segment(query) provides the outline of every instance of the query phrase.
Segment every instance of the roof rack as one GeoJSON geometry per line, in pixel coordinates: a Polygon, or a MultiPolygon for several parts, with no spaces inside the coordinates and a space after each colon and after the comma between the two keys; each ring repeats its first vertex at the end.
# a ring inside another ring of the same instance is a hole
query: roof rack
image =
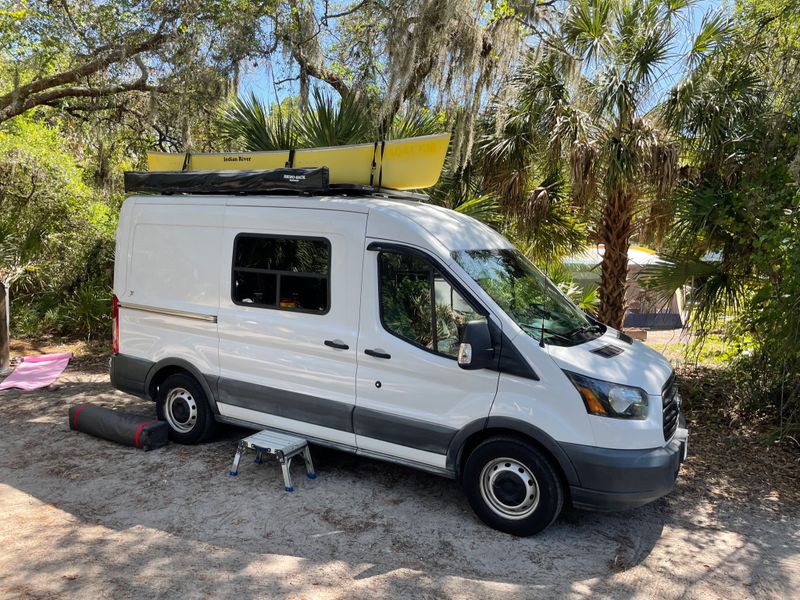
{"type": "Polygon", "coordinates": [[[209,171],[169,171],[153,172],[129,171],[124,173],[124,182],[125,192],[149,193],[166,195],[183,194],[261,195],[279,193],[296,193],[306,195],[330,195],[375,196],[415,200],[425,200],[426,196],[419,193],[395,190],[357,184],[329,184],[329,171],[327,167],[315,168],[282,168],[265,170],[209,171]]]}
{"type": "Polygon", "coordinates": [[[268,170],[226,171],[198,171],[124,172],[125,192],[140,192],[164,194],[186,193],[191,194],[252,194],[290,191],[311,193],[316,192],[327,192],[329,188],[329,173],[326,167],[317,168],[283,168],[268,170]]]}

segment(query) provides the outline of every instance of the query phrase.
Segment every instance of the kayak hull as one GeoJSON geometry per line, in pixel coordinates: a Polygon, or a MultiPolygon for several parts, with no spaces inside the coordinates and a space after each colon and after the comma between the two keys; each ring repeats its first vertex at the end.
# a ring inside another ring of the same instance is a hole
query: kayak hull
{"type": "Polygon", "coordinates": [[[180,171],[259,170],[283,168],[289,166],[299,168],[328,167],[331,184],[345,184],[366,185],[401,190],[421,189],[435,185],[439,178],[448,148],[450,134],[441,134],[381,142],[322,148],[296,149],[290,162],[290,151],[227,153],[201,153],[195,154],[148,152],[148,170],[153,171],[180,171]]]}

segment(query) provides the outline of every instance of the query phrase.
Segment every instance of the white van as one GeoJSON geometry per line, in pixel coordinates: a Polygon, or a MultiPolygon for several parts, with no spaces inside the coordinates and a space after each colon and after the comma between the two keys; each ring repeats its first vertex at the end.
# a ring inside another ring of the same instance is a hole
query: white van
{"type": "Polygon", "coordinates": [[[566,502],[581,508],[612,510],[637,507],[671,492],[688,442],[672,368],[660,354],[585,315],[501,235],[470,217],[405,196],[393,199],[390,193],[303,195],[282,193],[259,195],[157,195],[128,197],[122,208],[117,232],[114,283],[115,337],[110,379],[117,389],[154,400],[175,441],[192,444],[210,438],[216,422],[291,432],[318,444],[459,479],[474,511],[489,526],[516,535],[532,535],[552,523],[566,502]]]}

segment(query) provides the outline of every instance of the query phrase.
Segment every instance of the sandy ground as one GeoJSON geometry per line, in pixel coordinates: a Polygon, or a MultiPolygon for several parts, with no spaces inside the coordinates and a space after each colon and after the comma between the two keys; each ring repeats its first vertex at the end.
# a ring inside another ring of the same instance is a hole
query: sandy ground
{"type": "Polygon", "coordinates": [[[612,596],[622,598],[791,598],[800,591],[800,507],[779,497],[764,474],[762,485],[747,485],[701,459],[689,462],[675,491],[668,497],[638,510],[614,514],[568,511],[550,528],[536,538],[518,539],[491,530],[475,519],[455,482],[400,467],[314,447],[318,480],[305,480],[301,462],[294,466],[296,493],[283,493],[279,468],[273,462],[258,466],[244,461],[238,479],[227,475],[239,429],[224,429],[216,442],[194,447],[172,445],[146,454],[68,430],[67,407],[77,402],[92,401],[126,411],[154,415],[153,405],[112,390],[105,373],[94,367],[89,372],[72,368],[50,389],[34,392],[7,391],[0,394],[0,598],[371,598],[507,598],[612,596]]]}

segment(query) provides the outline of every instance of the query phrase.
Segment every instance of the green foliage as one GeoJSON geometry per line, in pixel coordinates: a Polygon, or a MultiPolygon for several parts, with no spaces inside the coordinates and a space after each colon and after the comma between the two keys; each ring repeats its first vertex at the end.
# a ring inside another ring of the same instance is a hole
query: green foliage
{"type": "MultiPolygon", "coordinates": [[[[690,301],[692,324],[702,341],[726,318],[725,332],[731,344],[747,347],[729,371],[738,377],[737,387],[748,392],[741,406],[746,411],[765,411],[770,414],[778,437],[792,431],[800,420],[800,313],[796,302],[800,292],[800,209],[799,174],[792,170],[800,151],[800,115],[795,111],[800,94],[797,86],[774,87],[787,68],[798,63],[793,39],[782,49],[766,32],[771,23],[756,6],[767,7],[767,2],[744,6],[736,25],[705,22],[695,46],[708,47],[697,60],[695,69],[669,96],[663,107],[664,118],[682,139],[687,157],[686,173],[673,198],[675,223],[666,241],[673,264],[650,269],[645,275],[649,285],[665,296],[681,285],[691,285],[690,301]],[[753,30],[765,32],[763,38],[753,37],[753,30]],[[708,48],[712,32],[718,40],[708,48]]],[[[778,3],[787,11],[790,4],[778,3]]]]}
{"type": "Polygon", "coordinates": [[[15,336],[24,338],[48,336],[56,336],[69,338],[98,339],[108,338],[110,334],[111,314],[111,291],[107,278],[82,283],[73,293],[59,290],[12,298],[12,332],[15,336]]]}
{"type": "Polygon", "coordinates": [[[58,321],[63,324],[64,329],[63,333],[68,332],[88,339],[107,336],[110,330],[112,304],[111,299],[112,294],[107,282],[92,281],[84,284],[68,296],[63,306],[58,309],[63,311],[65,317],[58,321]]]}
{"type": "Polygon", "coordinates": [[[279,107],[270,112],[252,92],[248,98],[237,97],[232,100],[220,119],[220,128],[223,133],[233,143],[248,151],[271,151],[291,149],[297,147],[298,136],[292,113],[279,107]]]}
{"type": "Polygon", "coordinates": [[[362,97],[350,94],[337,99],[316,87],[312,92],[310,106],[302,110],[288,103],[269,107],[252,93],[246,98],[238,97],[231,100],[219,119],[219,127],[229,144],[249,151],[265,151],[345,145],[376,141],[380,139],[398,139],[440,133],[447,128],[443,115],[427,110],[406,110],[396,114],[386,135],[381,133],[377,106],[362,97]]]}
{"type": "Polygon", "coordinates": [[[548,278],[558,287],[560,291],[576,304],[583,311],[595,314],[599,305],[598,289],[596,285],[581,286],[576,283],[568,269],[561,263],[559,262],[552,265],[546,265],[548,278]]]}
{"type": "Polygon", "coordinates": [[[344,95],[338,102],[330,95],[326,94],[315,88],[312,94],[313,109],[301,112],[297,122],[298,138],[304,147],[319,147],[345,145],[374,141],[374,129],[368,105],[353,94],[344,95]]]}
{"type": "Polygon", "coordinates": [[[401,139],[420,136],[436,134],[446,130],[448,127],[445,121],[445,115],[426,109],[408,109],[395,115],[390,128],[385,139],[401,139]]]}
{"type": "Polygon", "coordinates": [[[0,133],[0,275],[11,284],[12,330],[24,335],[47,333],[80,335],[89,337],[101,334],[101,321],[109,315],[108,292],[101,292],[101,283],[87,284],[99,278],[107,291],[113,256],[113,236],[119,197],[102,197],[87,184],[87,173],[81,167],[57,130],[30,119],[19,119],[0,133]]]}
{"type": "Polygon", "coordinates": [[[497,227],[501,225],[503,221],[503,216],[497,201],[492,195],[484,195],[472,198],[458,205],[453,209],[458,212],[476,219],[485,223],[488,225],[497,227]]]}
{"type": "Polygon", "coordinates": [[[507,232],[509,238],[530,258],[540,264],[547,262],[557,262],[562,257],[577,251],[581,249],[585,243],[587,230],[586,224],[577,219],[571,212],[557,205],[551,207],[546,217],[541,220],[536,226],[526,231],[524,236],[519,234],[519,228],[512,220],[512,228],[507,232]]]}
{"type": "MultiPolygon", "coordinates": [[[[678,145],[650,108],[657,84],[680,50],[680,38],[686,34],[686,2],[665,3],[661,0],[572,0],[550,35],[524,57],[511,80],[510,89],[493,108],[485,136],[480,145],[485,179],[507,212],[518,218],[517,227],[532,238],[539,217],[548,213],[548,204],[559,204],[557,224],[563,232],[571,215],[590,223],[596,241],[605,244],[600,291],[600,317],[613,326],[620,326],[624,310],[624,275],[627,271],[627,247],[632,239],[658,238],[670,214],[662,207],[677,177],[678,145]]],[[[722,32],[709,30],[706,47],[722,32]]]]}
{"type": "MultiPolygon", "coordinates": [[[[241,61],[260,52],[264,39],[265,18],[272,15],[275,3],[270,0],[247,2],[240,0],[178,0],[167,2],[120,0],[113,2],[95,0],[52,2],[45,0],[28,0],[0,13],[0,122],[46,107],[74,114],[108,113],[123,108],[146,120],[148,100],[143,93],[161,94],[200,95],[203,89],[220,91],[229,71],[241,61]]],[[[180,120],[185,123],[189,117],[184,115],[180,120]]],[[[155,126],[162,135],[165,129],[155,126]]],[[[155,105],[160,100],[149,98],[155,105]]]]}

